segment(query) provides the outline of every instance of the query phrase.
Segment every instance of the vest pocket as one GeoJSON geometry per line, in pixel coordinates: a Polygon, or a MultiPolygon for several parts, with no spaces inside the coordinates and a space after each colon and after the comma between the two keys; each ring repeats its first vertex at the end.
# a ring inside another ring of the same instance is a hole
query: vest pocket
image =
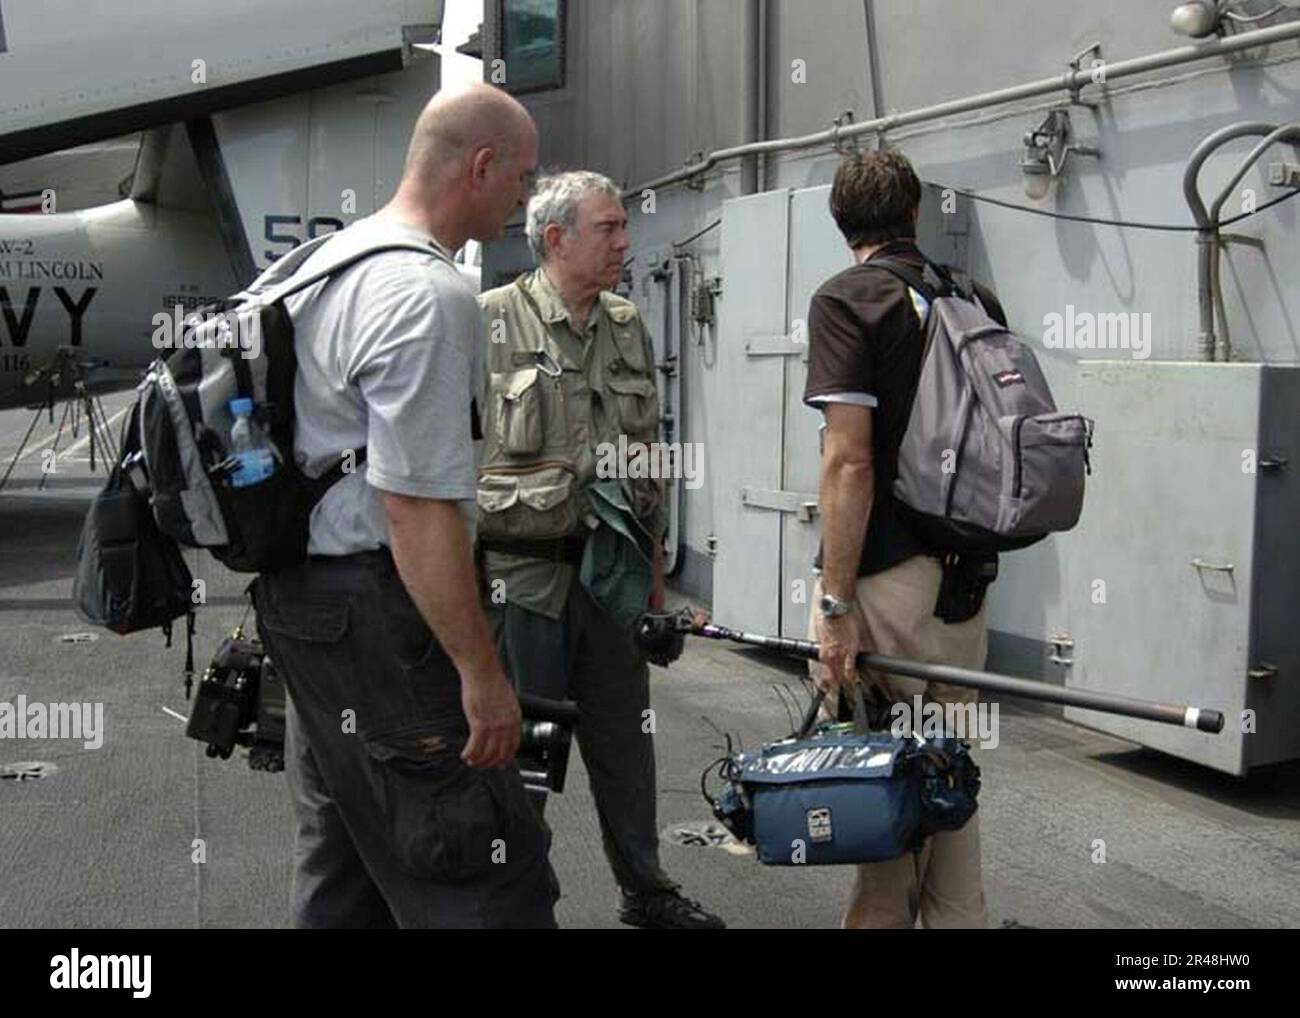
{"type": "Polygon", "coordinates": [[[621,431],[630,436],[643,436],[649,431],[651,439],[657,436],[658,428],[657,390],[653,381],[647,378],[624,378],[608,377],[606,385],[613,392],[621,431]]]}
{"type": "Polygon", "coordinates": [[[492,388],[497,394],[499,420],[495,430],[501,437],[502,449],[505,454],[515,456],[534,455],[542,451],[544,439],[544,423],[540,389],[538,385],[538,369],[534,367],[492,377],[492,388]]]}
{"type": "Polygon", "coordinates": [[[574,531],[578,524],[577,501],[572,494],[573,474],[563,466],[551,465],[524,472],[494,473],[485,472],[479,478],[477,496],[480,537],[543,540],[566,536],[574,531]]]}

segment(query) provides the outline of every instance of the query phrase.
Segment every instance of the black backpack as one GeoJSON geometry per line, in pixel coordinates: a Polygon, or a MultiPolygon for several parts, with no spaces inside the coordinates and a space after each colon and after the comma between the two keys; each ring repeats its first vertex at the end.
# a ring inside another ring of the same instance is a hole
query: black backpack
{"type": "MultiPolygon", "coordinates": [[[[205,547],[232,570],[257,572],[289,566],[306,560],[310,512],[329,486],[343,475],[342,462],[318,480],[301,474],[293,459],[293,386],[297,367],[292,323],[283,299],[381,250],[408,249],[444,257],[432,246],[388,243],[354,250],[341,245],[339,257],[299,280],[296,270],[330,235],[308,243],[283,257],[246,290],[204,312],[219,311],[225,317],[209,317],[195,327],[190,345],[154,362],[147,372],[121,438],[121,455],[86,516],[79,545],[72,599],[84,619],[121,635],[161,626],[169,637],[173,620],[187,614],[187,636],[193,629],[193,579],[180,547],[205,547]],[[252,487],[236,488],[226,483],[231,468],[229,400],[243,396],[255,400],[278,463],[270,478],[252,487]],[[240,346],[221,342],[221,330],[230,331],[229,311],[242,323],[252,319],[262,341],[257,356],[245,357],[240,346]]],[[[363,449],[355,451],[355,463],[364,461],[363,449]]]]}
{"type": "Polygon", "coordinates": [[[152,363],[140,387],[140,441],[149,474],[150,500],[159,529],[186,547],[205,548],[231,570],[253,573],[280,569],[306,561],[311,510],[334,482],[365,460],[365,449],[342,451],[334,467],[316,480],[303,475],[294,460],[294,382],[297,371],[293,324],[284,299],[370,256],[393,250],[409,250],[446,259],[432,244],[386,242],[358,248],[344,233],[316,239],[284,256],[245,290],[210,309],[182,348],[152,363]],[[236,464],[230,452],[231,400],[241,397],[253,400],[257,420],[272,446],[276,467],[268,479],[244,488],[230,483],[236,464]],[[333,257],[308,274],[297,270],[327,240],[333,257]]]}

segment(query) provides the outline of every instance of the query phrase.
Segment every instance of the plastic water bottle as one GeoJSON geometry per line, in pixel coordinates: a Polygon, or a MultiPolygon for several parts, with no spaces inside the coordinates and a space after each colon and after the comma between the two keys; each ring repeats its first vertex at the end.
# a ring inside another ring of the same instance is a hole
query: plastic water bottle
{"type": "Polygon", "coordinates": [[[231,430],[231,456],[239,464],[229,477],[229,485],[236,487],[245,487],[258,484],[270,477],[275,471],[275,458],[268,439],[252,416],[254,402],[248,398],[236,398],[229,403],[229,409],[235,420],[231,430]]]}

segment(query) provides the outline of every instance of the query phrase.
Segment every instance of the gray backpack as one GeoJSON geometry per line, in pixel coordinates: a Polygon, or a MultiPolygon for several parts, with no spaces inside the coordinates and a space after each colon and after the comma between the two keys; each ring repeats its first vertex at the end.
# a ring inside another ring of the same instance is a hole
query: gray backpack
{"type": "Polygon", "coordinates": [[[888,258],[872,258],[867,264],[889,271],[930,302],[923,323],[925,343],[918,385],[899,453],[898,473],[892,490],[903,517],[920,540],[935,551],[987,553],[1026,547],[1051,533],[1072,529],[1081,514],[1093,422],[1079,414],[1058,412],[1046,380],[1029,346],[989,316],[967,278],[930,264],[921,273],[907,263],[888,258]]]}

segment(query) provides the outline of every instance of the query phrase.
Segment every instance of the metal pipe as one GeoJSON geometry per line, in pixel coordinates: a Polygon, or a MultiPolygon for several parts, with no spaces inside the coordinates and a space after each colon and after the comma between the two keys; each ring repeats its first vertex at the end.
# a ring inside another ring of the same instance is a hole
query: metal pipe
{"type": "Polygon", "coordinates": [[[1272,123],[1252,121],[1225,126],[1206,137],[1196,148],[1189,159],[1183,177],[1184,196],[1198,228],[1197,239],[1198,248],[1197,267],[1198,291],[1198,353],[1202,361],[1215,361],[1216,343],[1214,319],[1213,262],[1219,242],[1217,224],[1212,223],[1199,193],[1198,178],[1201,167],[1211,153],[1227,142],[1243,136],[1268,134],[1275,127],[1272,123]]]}
{"type": "Polygon", "coordinates": [[[1231,358],[1231,341],[1221,285],[1221,267],[1223,248],[1220,231],[1216,228],[1214,235],[1215,241],[1209,248],[1209,289],[1215,313],[1214,318],[1216,330],[1210,338],[1211,362],[1228,362],[1231,358]]]}
{"type": "Polygon", "coordinates": [[[1248,121],[1226,126],[1210,134],[1196,147],[1188,161],[1183,178],[1183,193],[1198,229],[1198,343],[1201,359],[1207,361],[1226,360],[1229,353],[1226,330],[1226,315],[1223,319],[1222,337],[1216,336],[1215,327],[1217,283],[1220,245],[1219,216],[1223,205],[1237,184],[1268,147],[1280,140],[1290,137],[1300,141],[1300,124],[1278,125],[1262,121],[1248,121]],[[1199,174],[1207,158],[1221,146],[1239,137],[1264,136],[1243,160],[1210,209],[1206,209],[1199,191],[1199,174]]]}
{"type": "MultiPolygon", "coordinates": [[[[946,665],[930,664],[865,652],[857,657],[858,667],[973,688],[1045,702],[1060,704],[1192,728],[1211,733],[1222,732],[1224,717],[1221,711],[1178,704],[1167,704],[1093,691],[1057,687],[1034,681],[989,672],[946,665]]],[[[727,640],[770,649],[809,660],[818,660],[821,646],[812,641],[747,633],[708,623],[697,624],[691,623],[688,631],[707,638],[727,640]]]]}
{"type": "MultiPolygon", "coordinates": [[[[688,400],[690,393],[687,373],[689,361],[683,354],[688,337],[689,328],[687,321],[689,294],[688,276],[690,265],[675,257],[671,292],[674,302],[674,348],[677,358],[677,372],[676,376],[678,424],[677,433],[682,444],[683,458],[689,437],[688,400]]],[[[685,563],[687,544],[685,533],[686,507],[686,487],[683,479],[676,489],[676,499],[673,506],[677,547],[673,562],[673,575],[680,572],[685,563]]]]}
{"type": "MultiPolygon", "coordinates": [[[[663,438],[668,445],[680,440],[681,410],[679,377],[681,369],[680,346],[673,322],[676,311],[674,288],[676,272],[670,259],[665,265],[651,273],[651,278],[662,287],[663,309],[661,332],[663,347],[663,359],[657,366],[664,377],[661,417],[663,425],[663,438]]],[[[671,576],[676,570],[680,548],[679,533],[679,507],[682,478],[679,471],[674,471],[664,484],[664,496],[668,509],[668,521],[666,538],[668,547],[663,565],[665,576],[671,576]]]]}
{"type": "Polygon", "coordinates": [[[1209,210],[1208,217],[1217,226],[1222,208],[1230,196],[1233,190],[1252,166],[1256,163],[1265,151],[1274,144],[1288,139],[1296,144],[1300,144],[1300,123],[1292,123],[1277,127],[1265,136],[1245,157],[1232,177],[1223,189],[1209,210]]]}
{"type": "Polygon", "coordinates": [[[879,119],[885,116],[885,108],[883,98],[883,77],[881,73],[877,27],[874,0],[864,0],[864,17],[867,47],[869,81],[872,93],[872,118],[879,119]]]}
{"type": "Polygon", "coordinates": [[[1288,5],[1280,3],[1266,11],[1251,15],[1245,15],[1229,9],[1223,11],[1223,17],[1234,22],[1247,24],[1264,20],[1289,9],[1288,5]]]}
{"type": "MultiPolygon", "coordinates": [[[[759,89],[759,140],[768,140],[773,122],[772,99],[772,89],[770,83],[770,74],[772,40],[780,36],[774,26],[778,16],[774,0],[760,0],[760,13],[758,46],[760,57],[758,85],[759,89]]],[[[772,164],[769,159],[762,157],[758,158],[759,171],[759,187],[762,192],[771,189],[772,164]]]]}
{"type": "MultiPolygon", "coordinates": [[[[752,155],[765,155],[833,144],[841,139],[872,133],[878,133],[917,123],[1061,91],[1071,93],[1093,82],[1093,68],[1081,68],[1020,85],[966,97],[841,127],[837,126],[810,134],[790,138],[776,139],[715,150],[697,162],[631,187],[624,192],[624,198],[639,196],[644,189],[657,189],[688,180],[707,171],[720,162],[752,155]]],[[[1103,65],[1105,83],[1151,71],[1225,55],[1271,43],[1300,38],[1300,21],[1283,24],[1103,65]]]]}
{"type": "MultiPolygon", "coordinates": [[[[744,55],[744,79],[741,102],[743,119],[742,130],[745,142],[754,142],[762,139],[760,120],[761,87],[760,82],[760,66],[765,56],[760,50],[760,19],[762,15],[762,0],[749,0],[745,3],[742,31],[742,51],[744,55]]],[[[740,190],[741,195],[754,194],[758,189],[758,156],[750,156],[742,160],[740,190]]]]}
{"type": "Polygon", "coordinates": [[[1210,249],[1210,290],[1216,313],[1218,332],[1213,346],[1215,360],[1227,362],[1231,359],[1231,341],[1221,285],[1221,266],[1223,247],[1220,231],[1220,215],[1222,208],[1239,182],[1269,147],[1278,142],[1289,139],[1294,143],[1300,143],[1300,124],[1282,125],[1270,133],[1254,147],[1242,161],[1233,176],[1224,187],[1208,212],[1214,226],[1214,242],[1210,249]]]}

